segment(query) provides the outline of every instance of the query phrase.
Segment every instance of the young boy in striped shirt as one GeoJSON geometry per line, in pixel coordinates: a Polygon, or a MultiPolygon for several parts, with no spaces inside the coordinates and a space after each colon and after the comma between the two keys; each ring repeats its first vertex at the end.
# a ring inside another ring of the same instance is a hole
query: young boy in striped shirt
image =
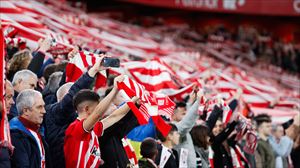
{"type": "MultiPolygon", "coordinates": [[[[64,154],[65,154],[66,166],[71,168],[76,167],[98,167],[102,164],[98,139],[103,133],[104,130],[123,118],[130,109],[126,103],[116,110],[106,118],[102,119],[101,118],[108,108],[118,91],[117,86],[117,82],[122,82],[124,78],[123,75],[115,78],[114,87],[110,93],[102,100],[99,103],[100,97],[96,93],[90,90],[82,90],[74,96],[73,102],[78,114],[78,118],[68,127],[65,133],[64,154]]],[[[135,97],[131,99],[134,103],[139,99],[135,97]]],[[[100,62],[99,65],[100,68],[100,62]]]]}

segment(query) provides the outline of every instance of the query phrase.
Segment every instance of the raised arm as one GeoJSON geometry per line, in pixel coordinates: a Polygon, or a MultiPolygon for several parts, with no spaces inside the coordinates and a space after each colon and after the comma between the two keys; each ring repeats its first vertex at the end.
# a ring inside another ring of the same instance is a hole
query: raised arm
{"type": "Polygon", "coordinates": [[[214,145],[218,145],[220,144],[228,138],[230,134],[234,131],[234,129],[237,124],[237,123],[238,122],[234,121],[230,123],[229,123],[225,129],[215,137],[213,143],[214,145]]]}
{"type": "Polygon", "coordinates": [[[64,123],[62,122],[68,121],[69,116],[71,116],[74,112],[75,114],[75,110],[73,106],[73,96],[79,91],[83,89],[87,89],[90,87],[94,80],[94,78],[96,75],[101,69],[100,67],[99,69],[101,62],[101,58],[93,67],[89,69],[89,71],[81,76],[72,86],[69,90],[67,94],[64,96],[62,100],[55,104],[54,104],[52,108],[55,109],[50,111],[50,115],[52,115],[55,120],[55,122],[60,123],[64,123]]]}
{"type": "Polygon", "coordinates": [[[276,143],[276,141],[272,136],[269,140],[269,142],[273,149],[276,155],[281,157],[285,157],[289,156],[290,152],[292,151],[293,145],[293,140],[291,139],[287,136],[283,136],[282,138],[281,136],[279,143],[276,143]]]}
{"type": "MultiPolygon", "coordinates": [[[[116,110],[111,114],[107,117],[102,120],[101,120],[103,124],[103,130],[104,130],[109,127],[113,125],[113,124],[117,122],[125,116],[130,110],[129,105],[128,107],[127,103],[126,103],[121,106],[121,107],[116,110]]],[[[136,97],[134,97],[130,100],[134,103],[139,99],[136,97]]]]}
{"type": "Polygon", "coordinates": [[[40,41],[38,50],[37,51],[33,53],[33,58],[27,68],[36,74],[38,74],[43,65],[44,60],[45,56],[45,53],[50,49],[51,45],[51,41],[48,39],[44,39],[40,41]]]}
{"type": "Polygon", "coordinates": [[[209,117],[206,122],[206,124],[209,130],[209,132],[211,132],[215,125],[218,119],[221,115],[223,112],[222,108],[221,108],[216,105],[215,105],[209,117]]]}
{"type": "Polygon", "coordinates": [[[86,120],[84,120],[83,125],[84,129],[89,131],[92,130],[96,122],[100,120],[101,116],[103,116],[103,115],[108,108],[110,104],[116,95],[118,91],[117,86],[117,82],[120,82],[124,80],[124,76],[121,75],[121,76],[116,77],[114,82],[114,86],[110,93],[97,105],[95,109],[92,113],[92,114],[88,116],[86,120]]]}
{"type": "Polygon", "coordinates": [[[196,122],[199,117],[199,113],[198,110],[200,103],[200,97],[204,94],[200,94],[198,91],[198,95],[196,101],[194,101],[192,105],[188,110],[186,114],[180,122],[176,123],[175,124],[178,129],[179,134],[182,136],[186,135],[192,129],[196,122]]]}

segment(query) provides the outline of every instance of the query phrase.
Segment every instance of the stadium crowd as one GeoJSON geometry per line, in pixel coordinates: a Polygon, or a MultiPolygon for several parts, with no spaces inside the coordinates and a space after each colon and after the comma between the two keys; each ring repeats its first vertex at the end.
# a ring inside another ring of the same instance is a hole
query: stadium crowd
{"type": "MultiPolygon", "coordinates": [[[[74,83],[65,83],[65,72],[66,62],[78,52],[78,47],[69,53],[66,60],[53,62],[45,66],[44,60],[45,54],[51,47],[51,39],[40,40],[38,49],[34,52],[27,49],[18,49],[12,52],[8,45],[6,49],[8,64],[6,73],[7,77],[5,81],[5,107],[8,114],[12,146],[1,146],[1,154],[0,167],[118,167],[137,167],[129,161],[128,156],[122,144],[122,139],[133,129],[139,125],[136,118],[123,97],[118,95],[118,83],[124,81],[124,74],[111,79],[110,86],[102,98],[90,89],[93,84],[95,76],[106,67],[101,66],[102,59],[107,56],[102,54],[100,59],[74,83]]],[[[226,124],[222,119],[225,108],[221,98],[214,104],[211,114],[207,117],[207,109],[198,110],[205,98],[209,99],[210,95],[195,87],[186,102],[177,102],[173,117],[164,119],[170,124],[171,128],[167,135],[163,135],[159,130],[155,129],[155,136],[150,134],[142,142],[140,146],[141,157],[138,162],[139,167],[267,167],[299,167],[300,138],[299,133],[299,115],[285,123],[281,125],[272,125],[271,117],[266,114],[258,115],[250,119],[245,119],[242,115],[235,111],[238,105],[239,98],[241,93],[237,92],[227,106],[234,112],[226,124]],[[255,130],[255,134],[244,136],[248,130],[255,130]]],[[[139,97],[133,97],[130,101],[139,105],[139,97]]],[[[145,128],[136,131],[149,131],[145,126],[140,126],[145,128]]]]}
{"type": "MultiPolygon", "coordinates": [[[[289,108],[279,108],[288,113],[292,109],[298,112],[286,121],[281,123],[272,121],[273,116],[267,113],[254,114],[241,96],[247,92],[254,92],[265,99],[268,99],[258,91],[242,85],[233,92],[227,91],[230,96],[226,98],[221,96],[221,90],[213,88],[221,77],[214,76],[213,66],[208,71],[201,71],[201,66],[196,68],[205,75],[196,76],[197,80],[183,99],[165,96],[164,103],[160,104],[159,94],[154,95],[132,79],[135,72],[143,73],[136,66],[150,60],[131,54],[123,54],[122,48],[107,47],[102,51],[89,49],[87,43],[73,45],[71,50],[55,53],[55,41],[51,38],[41,38],[36,49],[30,48],[24,40],[13,37],[4,37],[1,27],[1,43],[4,47],[3,56],[5,64],[3,86],[4,99],[1,103],[0,156],[0,168],[21,167],[40,168],[62,167],[139,168],[295,168],[300,167],[300,104],[288,104],[289,108]],[[119,61],[129,60],[134,72],[128,78],[128,73],[104,65],[104,58],[109,58],[121,54],[119,61]],[[76,80],[71,83],[69,78],[75,76],[76,80]],[[75,58],[80,58],[86,61],[76,62],[75,58]],[[164,113],[156,114],[164,107],[164,113]],[[14,38],[19,40],[16,43],[12,42],[14,38]],[[139,92],[131,87],[140,88],[139,92]],[[98,87],[99,82],[104,85],[98,87]]],[[[186,27],[177,27],[152,25],[151,30],[145,34],[161,44],[169,41],[170,46],[163,46],[171,48],[175,46],[189,51],[195,49],[201,51],[210,46],[241,64],[246,64],[285,75],[290,74],[297,77],[300,69],[299,63],[300,55],[299,49],[294,45],[275,40],[267,33],[259,33],[253,28],[241,28],[234,35],[222,27],[210,28],[205,32],[198,33],[186,27]]],[[[141,39],[128,36],[128,32],[123,34],[115,30],[110,30],[132,43],[141,39]]],[[[173,73],[170,69],[181,69],[172,64],[167,65],[161,60],[154,60],[162,64],[169,75],[173,73]]],[[[220,63],[206,53],[198,62],[220,63]]],[[[277,100],[266,105],[268,109],[277,109],[282,100],[277,100]]],[[[162,73],[159,68],[147,73],[153,76],[162,73]]],[[[172,82],[176,83],[185,82],[172,76],[172,82]]],[[[117,39],[122,43],[126,43],[124,39],[108,36],[113,40],[117,39]]],[[[138,31],[147,29],[123,26],[138,31]]],[[[169,77],[161,76],[159,81],[169,77]]],[[[173,85],[169,84],[170,88],[163,88],[172,90],[173,85]]],[[[192,61],[194,55],[188,55],[192,61]]],[[[190,72],[191,76],[199,72],[190,72]]],[[[134,44],[140,47],[145,44],[134,44]]],[[[147,43],[154,44],[149,39],[147,43]]],[[[150,89],[150,84],[144,83],[150,89]]],[[[284,94],[287,89],[281,89],[284,94]]],[[[162,56],[165,51],[161,49],[162,56]]],[[[225,66],[229,64],[219,63],[225,66]]]]}

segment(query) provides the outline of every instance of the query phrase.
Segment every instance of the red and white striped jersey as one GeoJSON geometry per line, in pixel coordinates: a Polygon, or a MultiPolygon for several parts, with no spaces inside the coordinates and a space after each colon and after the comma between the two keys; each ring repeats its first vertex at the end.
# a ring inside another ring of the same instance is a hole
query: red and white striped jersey
{"type": "Polygon", "coordinates": [[[98,137],[102,136],[103,132],[103,126],[102,122],[97,122],[94,127],[94,129],[90,132],[85,131],[83,127],[83,121],[85,120],[81,120],[77,119],[68,127],[65,133],[64,151],[66,164],[66,167],[78,168],[82,168],[89,167],[87,168],[95,167],[99,167],[99,166],[103,161],[101,160],[100,149],[98,139],[98,137]]]}

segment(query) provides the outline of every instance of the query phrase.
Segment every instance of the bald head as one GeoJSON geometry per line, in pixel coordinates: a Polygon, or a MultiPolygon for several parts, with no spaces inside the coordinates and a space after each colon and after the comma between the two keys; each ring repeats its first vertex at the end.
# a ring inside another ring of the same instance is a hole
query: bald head
{"type": "Polygon", "coordinates": [[[58,89],[56,94],[57,98],[57,100],[58,102],[62,100],[65,95],[66,95],[73,84],[72,82],[69,82],[63,85],[58,89]]]}

